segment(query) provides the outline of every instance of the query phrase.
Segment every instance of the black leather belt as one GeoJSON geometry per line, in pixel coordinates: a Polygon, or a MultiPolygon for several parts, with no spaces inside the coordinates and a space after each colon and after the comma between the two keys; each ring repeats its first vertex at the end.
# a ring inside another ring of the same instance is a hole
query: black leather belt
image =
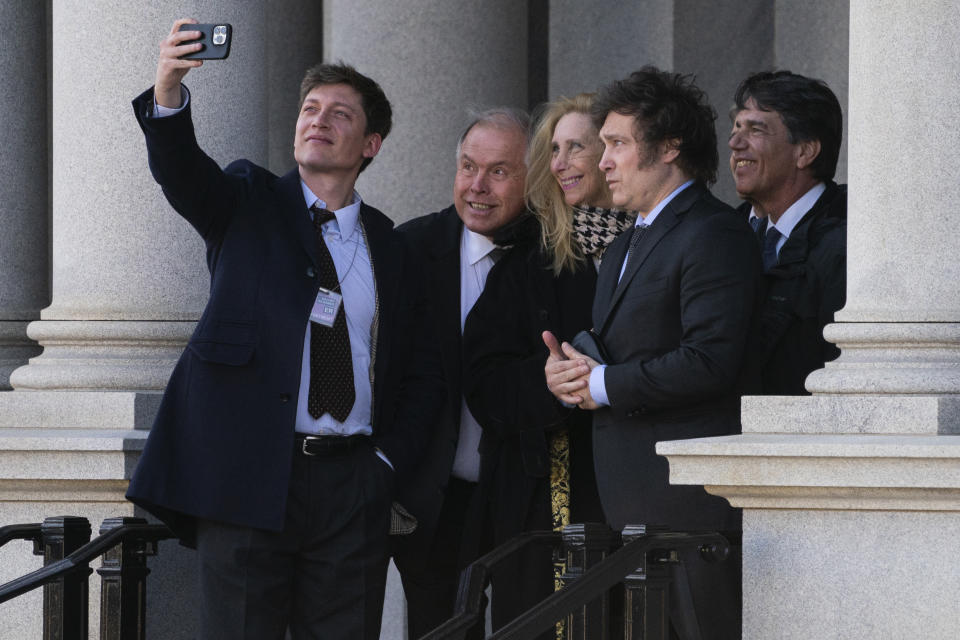
{"type": "Polygon", "coordinates": [[[369,446],[370,436],[360,434],[346,436],[324,435],[311,435],[295,433],[294,450],[308,456],[330,456],[346,454],[362,446],[369,446]]]}

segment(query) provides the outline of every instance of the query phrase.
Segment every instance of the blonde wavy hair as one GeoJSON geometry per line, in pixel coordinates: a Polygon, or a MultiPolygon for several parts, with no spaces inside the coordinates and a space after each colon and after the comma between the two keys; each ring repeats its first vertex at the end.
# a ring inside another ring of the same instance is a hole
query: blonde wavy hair
{"type": "MultiPolygon", "coordinates": [[[[562,189],[550,169],[553,153],[553,134],[558,121],[569,113],[579,113],[589,116],[595,93],[581,93],[571,98],[561,97],[545,105],[537,121],[528,151],[528,167],[525,197],[527,205],[539,219],[541,227],[541,245],[545,252],[552,257],[552,267],[554,274],[558,275],[565,269],[573,271],[579,263],[584,261],[584,257],[573,239],[572,207],[565,202],[562,189]]],[[[598,160],[603,150],[602,142],[596,137],[598,160]]]]}

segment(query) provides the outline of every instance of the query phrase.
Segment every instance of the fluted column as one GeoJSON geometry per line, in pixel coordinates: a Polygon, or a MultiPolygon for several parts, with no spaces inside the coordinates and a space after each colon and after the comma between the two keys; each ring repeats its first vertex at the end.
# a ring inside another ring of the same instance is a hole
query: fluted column
{"type": "Polygon", "coordinates": [[[49,303],[49,284],[48,271],[49,251],[48,222],[49,184],[47,130],[47,14],[44,3],[0,0],[0,25],[4,25],[5,35],[0,42],[0,133],[0,227],[0,383],[0,390],[9,389],[9,374],[39,352],[39,347],[26,334],[26,323],[39,317],[40,309],[49,303]]]}
{"type": "Polygon", "coordinates": [[[406,2],[386,3],[373,0],[330,0],[324,3],[324,57],[328,60],[344,59],[380,83],[394,107],[394,130],[369,168],[359,178],[358,189],[365,200],[399,222],[447,206],[452,200],[455,145],[467,121],[466,109],[505,105],[527,108],[527,3],[508,0],[492,0],[488,2],[452,2],[445,0],[411,0],[406,2]]]}

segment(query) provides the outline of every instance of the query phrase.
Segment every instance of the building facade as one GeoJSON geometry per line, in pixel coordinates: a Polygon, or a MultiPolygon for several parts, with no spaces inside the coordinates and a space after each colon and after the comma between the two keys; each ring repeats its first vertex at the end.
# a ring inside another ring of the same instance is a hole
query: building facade
{"type": "MultiPolygon", "coordinates": [[[[188,76],[200,144],[221,164],[243,156],[281,173],[293,167],[292,145],[300,76],[314,61],[343,59],[379,81],[395,106],[395,129],[357,186],[364,199],[400,222],[450,203],[456,142],[470,109],[502,104],[529,108],[557,96],[592,90],[645,64],[695,75],[716,107],[720,158],[725,158],[733,91],[747,73],[777,67],[824,79],[839,95],[848,123],[837,180],[850,182],[848,303],[827,335],[844,349],[841,359],[808,378],[810,399],[744,399],[744,435],[719,441],[662,444],[676,482],[702,484],[744,509],[744,638],[954,638],[960,631],[952,595],[960,589],[957,531],[960,527],[960,289],[960,238],[944,232],[960,186],[950,168],[960,165],[960,132],[952,117],[960,103],[960,15],[950,0],[812,0],[802,3],[779,0],[597,0],[377,1],[369,0],[205,0],[158,2],[103,0],[0,1],[0,78],[0,224],[0,524],[34,522],[55,514],[85,515],[96,527],[105,517],[135,514],[122,497],[164,385],[206,302],[208,283],[202,241],[167,205],[147,170],[145,149],[128,102],[153,82],[158,42],[178,16],[232,23],[234,39],[229,60],[208,62],[188,76]]],[[[150,637],[191,638],[191,554],[167,542],[152,565],[150,637]]],[[[0,639],[39,636],[39,591],[0,606],[0,639]]],[[[23,544],[0,548],[0,582],[40,566],[23,544]]],[[[393,582],[383,638],[402,638],[402,596],[393,582]]],[[[733,205],[737,199],[729,175],[723,170],[714,192],[733,205]]],[[[91,628],[96,635],[97,588],[93,588],[91,628]]]]}

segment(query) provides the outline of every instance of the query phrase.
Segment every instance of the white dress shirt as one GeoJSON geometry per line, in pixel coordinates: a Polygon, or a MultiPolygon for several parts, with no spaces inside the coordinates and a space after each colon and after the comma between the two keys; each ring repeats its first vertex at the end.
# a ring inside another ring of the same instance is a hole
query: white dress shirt
{"type": "Polygon", "coordinates": [[[776,251],[778,256],[781,249],[789,237],[795,227],[803,217],[815,204],[827,187],[824,183],[818,183],[791,205],[779,218],[776,223],[767,222],[775,227],[782,236],[778,241],[776,247],[776,251]]]}
{"type": "MultiPolygon", "coordinates": [[[[488,274],[494,263],[490,253],[497,247],[489,238],[471,231],[464,226],[461,234],[460,251],[460,290],[461,334],[468,314],[483,291],[488,274]]],[[[461,396],[461,408],[459,436],[451,475],[474,483],[479,480],[480,458],[478,450],[482,429],[470,412],[465,400],[461,396]]]]}

